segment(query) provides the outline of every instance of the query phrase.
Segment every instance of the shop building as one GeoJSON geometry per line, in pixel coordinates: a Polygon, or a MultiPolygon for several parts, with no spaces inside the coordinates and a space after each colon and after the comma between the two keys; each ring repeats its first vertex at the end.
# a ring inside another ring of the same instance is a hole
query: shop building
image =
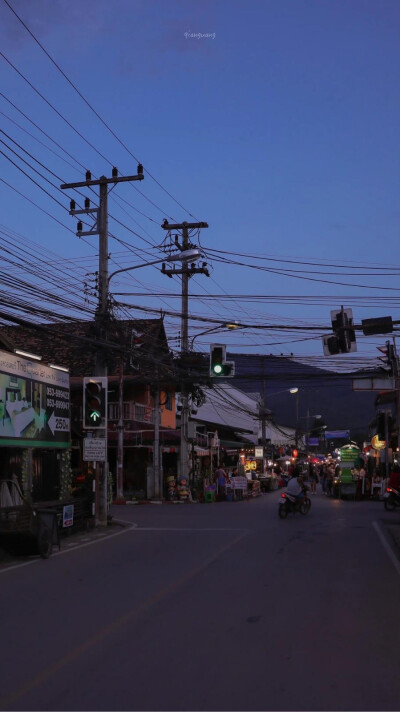
{"type": "MultiPolygon", "coordinates": [[[[107,355],[108,377],[108,459],[114,493],[118,451],[118,427],[122,420],[123,463],[123,488],[146,497],[148,472],[153,460],[153,445],[155,434],[155,384],[159,387],[160,401],[159,433],[161,450],[166,466],[171,456],[176,459],[175,449],[178,441],[175,408],[175,388],[169,348],[162,319],[140,320],[115,320],[108,326],[107,343],[99,343],[94,322],[86,321],[40,325],[32,327],[2,327],[0,334],[11,350],[21,348],[42,356],[43,361],[63,365],[69,369],[71,392],[71,487],[83,493],[90,492],[92,475],[91,464],[83,461],[83,441],[88,432],[83,428],[83,409],[82,404],[83,378],[94,376],[97,349],[102,348],[107,355]],[[122,403],[122,419],[119,415],[122,403]]],[[[44,500],[60,498],[62,459],[59,453],[35,450],[33,457],[33,495],[44,500]]],[[[2,448],[0,440],[0,458],[6,473],[15,467],[19,473],[22,469],[22,452],[14,448],[2,448]]]]}

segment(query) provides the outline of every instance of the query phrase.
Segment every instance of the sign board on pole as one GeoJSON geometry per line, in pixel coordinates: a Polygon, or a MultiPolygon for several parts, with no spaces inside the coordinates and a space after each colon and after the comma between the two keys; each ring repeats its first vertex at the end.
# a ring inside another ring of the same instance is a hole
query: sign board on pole
{"type": "Polygon", "coordinates": [[[374,377],[370,378],[360,378],[352,379],[352,387],[354,391],[363,391],[376,390],[381,391],[388,390],[386,391],[396,390],[396,383],[394,378],[386,377],[374,377]]]}
{"type": "Polygon", "coordinates": [[[342,462],[354,462],[358,459],[359,455],[359,451],[358,448],[341,448],[340,453],[340,457],[342,462]]]}
{"type": "Polygon", "coordinates": [[[105,462],[107,458],[106,455],[106,438],[84,438],[83,443],[83,461],[100,462],[105,462]]]}
{"type": "Polygon", "coordinates": [[[0,351],[0,445],[24,447],[68,448],[70,444],[70,404],[69,373],[46,366],[39,362],[8,352],[0,351]]]}
{"type": "Polygon", "coordinates": [[[261,458],[261,460],[264,456],[264,454],[263,447],[255,447],[255,458],[261,458]]]}

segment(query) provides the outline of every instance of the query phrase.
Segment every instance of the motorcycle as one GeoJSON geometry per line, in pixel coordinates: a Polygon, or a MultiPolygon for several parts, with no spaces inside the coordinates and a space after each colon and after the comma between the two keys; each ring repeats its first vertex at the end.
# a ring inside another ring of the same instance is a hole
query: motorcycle
{"type": "Polygon", "coordinates": [[[392,487],[388,486],[384,495],[384,506],[387,511],[394,511],[398,507],[400,507],[400,491],[392,487]]]}
{"type": "Polygon", "coordinates": [[[281,493],[278,511],[279,517],[283,519],[287,517],[290,512],[294,513],[299,512],[304,515],[307,514],[311,507],[311,499],[307,495],[308,489],[305,485],[302,489],[303,497],[300,499],[289,494],[285,491],[281,493]]]}

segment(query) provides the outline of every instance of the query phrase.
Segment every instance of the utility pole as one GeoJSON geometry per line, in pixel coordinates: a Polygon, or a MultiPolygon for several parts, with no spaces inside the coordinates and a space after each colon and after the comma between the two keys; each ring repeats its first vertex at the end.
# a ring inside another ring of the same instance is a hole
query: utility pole
{"type": "Polygon", "coordinates": [[[157,368],[156,375],[156,380],[154,398],[154,431],[153,454],[153,468],[154,490],[154,495],[155,499],[162,499],[163,496],[162,485],[161,469],[160,456],[160,385],[158,371],[157,368]]]}
{"type": "MultiPolygon", "coordinates": [[[[94,223],[90,231],[83,231],[83,226],[80,220],[77,225],[77,237],[99,235],[98,303],[95,316],[95,322],[98,339],[106,340],[107,332],[107,321],[109,313],[108,276],[108,186],[123,182],[140,181],[144,179],[143,166],[139,163],[136,175],[118,177],[118,170],[114,166],[112,170],[112,177],[108,178],[103,175],[98,179],[92,180],[91,171],[86,171],[85,181],[60,185],[60,188],[66,190],[87,187],[99,186],[99,208],[90,208],[90,200],[86,197],[84,209],[76,210],[76,204],[73,199],[70,203],[70,215],[93,215],[94,223]]],[[[107,526],[108,505],[107,500],[108,478],[107,427],[107,418],[104,435],[106,442],[106,462],[99,463],[96,475],[96,487],[100,488],[96,495],[96,525],[107,526]]],[[[108,376],[107,354],[100,348],[96,350],[95,376],[108,376]]]]}
{"type": "Polygon", "coordinates": [[[116,493],[117,499],[123,499],[123,445],[124,441],[123,402],[123,355],[120,355],[118,387],[118,400],[119,404],[118,411],[119,417],[117,427],[118,438],[117,451],[116,493]]]}
{"type": "Polygon", "coordinates": [[[265,472],[265,462],[266,440],[266,394],[265,371],[265,356],[262,356],[262,383],[261,404],[259,416],[261,420],[261,442],[263,449],[263,472],[265,472]]]}
{"type": "MultiPolygon", "coordinates": [[[[189,352],[188,321],[189,278],[196,274],[202,274],[209,275],[205,262],[201,267],[196,267],[194,263],[189,264],[183,262],[179,269],[172,268],[167,270],[163,263],[162,272],[170,277],[174,275],[182,275],[181,336],[181,357],[189,352]]],[[[181,420],[180,465],[180,476],[188,476],[189,466],[189,444],[188,439],[189,405],[188,388],[183,378],[181,384],[181,401],[182,405],[181,420]]],[[[183,252],[195,247],[190,243],[189,236],[189,229],[195,229],[208,228],[208,223],[204,222],[191,223],[185,222],[178,224],[171,224],[165,219],[161,226],[165,231],[177,230],[181,230],[181,243],[177,234],[173,245],[183,252]]]]}

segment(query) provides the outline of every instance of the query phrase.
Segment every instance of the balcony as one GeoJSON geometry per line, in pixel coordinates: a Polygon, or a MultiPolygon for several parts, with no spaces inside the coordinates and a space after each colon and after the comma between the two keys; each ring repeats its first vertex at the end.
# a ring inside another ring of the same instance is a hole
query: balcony
{"type": "MultiPolygon", "coordinates": [[[[133,401],[124,401],[123,406],[123,417],[124,421],[129,421],[142,422],[150,424],[154,424],[154,408],[137,403],[133,401]]],[[[108,417],[109,421],[119,421],[119,404],[114,402],[115,403],[109,403],[108,408],[108,417]]]]}

